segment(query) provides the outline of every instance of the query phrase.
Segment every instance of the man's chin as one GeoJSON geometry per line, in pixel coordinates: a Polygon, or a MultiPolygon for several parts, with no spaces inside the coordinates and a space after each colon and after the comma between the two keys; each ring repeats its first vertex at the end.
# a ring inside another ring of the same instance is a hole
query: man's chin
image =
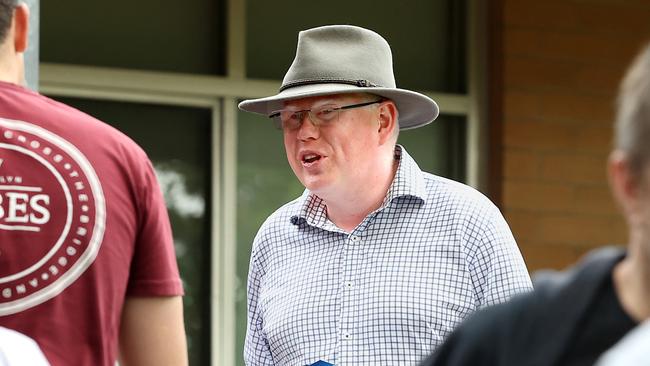
{"type": "Polygon", "coordinates": [[[332,184],[329,184],[319,177],[309,177],[301,179],[301,182],[305,188],[319,196],[321,196],[327,192],[328,188],[332,184]]]}

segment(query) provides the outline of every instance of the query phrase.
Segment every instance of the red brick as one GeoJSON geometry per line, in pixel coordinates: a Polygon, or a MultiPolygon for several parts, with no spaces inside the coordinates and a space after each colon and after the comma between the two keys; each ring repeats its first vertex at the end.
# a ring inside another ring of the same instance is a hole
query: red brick
{"type": "Polygon", "coordinates": [[[588,155],[580,154],[576,154],[572,152],[565,152],[563,153],[548,153],[543,156],[541,160],[541,177],[543,181],[574,183],[601,183],[607,180],[605,167],[607,154],[588,155]]]}
{"type": "Polygon", "coordinates": [[[504,126],[504,137],[503,141],[505,148],[522,148],[548,152],[566,152],[600,154],[608,153],[612,146],[612,126],[593,123],[569,123],[560,121],[524,122],[505,121],[504,126]]]}
{"type": "Polygon", "coordinates": [[[522,148],[542,151],[547,150],[551,151],[573,149],[578,133],[575,127],[567,123],[549,122],[540,123],[538,122],[515,122],[507,121],[504,124],[504,137],[503,142],[506,148],[522,148]]]}
{"type": "Polygon", "coordinates": [[[507,209],[521,209],[542,212],[562,212],[570,209],[573,201],[573,191],[571,187],[565,184],[559,184],[531,182],[519,182],[506,180],[504,183],[503,198],[504,207],[507,209]]]}
{"type": "Polygon", "coordinates": [[[609,126],[590,125],[586,124],[583,128],[578,128],[576,134],[575,149],[579,152],[588,152],[601,153],[610,151],[612,146],[613,136],[613,128],[609,126]]]}
{"type": "Polygon", "coordinates": [[[505,209],[504,216],[509,225],[512,232],[518,244],[529,243],[535,241],[536,227],[539,216],[537,212],[523,210],[509,209],[505,209]]]}
{"type": "Polygon", "coordinates": [[[516,149],[506,149],[504,154],[503,167],[504,176],[506,179],[523,180],[536,180],[540,177],[541,163],[540,154],[528,150],[516,149]]]}
{"type": "Polygon", "coordinates": [[[602,34],[631,34],[635,35],[646,34],[650,31],[650,10],[646,2],[638,1],[634,2],[620,1],[613,2],[599,1],[576,1],[558,0],[536,1],[505,0],[504,19],[506,27],[514,27],[548,29],[560,30],[566,32],[588,32],[602,34]]]}
{"type": "Polygon", "coordinates": [[[615,90],[611,90],[610,94],[596,95],[589,94],[587,95],[570,92],[539,93],[538,99],[540,106],[539,118],[543,121],[584,122],[592,125],[597,123],[606,126],[611,126],[614,116],[614,106],[615,90]]]}
{"type": "Polygon", "coordinates": [[[575,262],[586,252],[595,247],[625,242],[627,233],[625,224],[610,194],[605,171],[606,156],[611,148],[614,101],[620,80],[635,54],[650,38],[650,0],[549,0],[545,1],[505,0],[502,37],[504,52],[502,59],[503,111],[503,206],[507,219],[531,269],[551,267],[560,268],[575,262]]]}
{"type": "Polygon", "coordinates": [[[543,269],[563,269],[575,263],[580,256],[575,248],[568,246],[548,244],[528,244],[519,246],[529,271],[532,272],[543,269]]]}
{"type": "Polygon", "coordinates": [[[624,243],[626,239],[626,228],[623,221],[619,216],[610,215],[601,216],[589,215],[559,214],[557,215],[545,215],[539,218],[536,235],[539,242],[544,243],[551,243],[590,248],[618,243],[624,243]]]}
{"type": "Polygon", "coordinates": [[[518,117],[528,117],[540,115],[543,112],[542,99],[539,95],[532,93],[513,91],[506,91],[504,98],[504,114],[507,119],[510,119],[518,117]]]}
{"type": "Polygon", "coordinates": [[[570,91],[576,93],[611,95],[618,87],[619,80],[623,74],[627,65],[606,66],[593,64],[579,64],[572,62],[562,62],[542,59],[518,57],[507,57],[504,62],[504,82],[506,89],[511,89],[519,91],[541,91],[566,93],[570,91]]]}
{"type": "Polygon", "coordinates": [[[575,202],[579,209],[574,211],[592,214],[599,214],[618,215],[620,212],[619,208],[614,200],[607,182],[604,182],[599,185],[579,186],[575,188],[575,202]]]}
{"type": "Polygon", "coordinates": [[[516,57],[533,58],[581,64],[589,64],[612,65],[617,66],[626,64],[634,54],[638,51],[642,40],[628,37],[623,38],[615,34],[594,34],[590,32],[582,33],[569,33],[565,31],[549,28],[535,29],[512,27],[506,32],[504,42],[506,57],[516,57]]]}

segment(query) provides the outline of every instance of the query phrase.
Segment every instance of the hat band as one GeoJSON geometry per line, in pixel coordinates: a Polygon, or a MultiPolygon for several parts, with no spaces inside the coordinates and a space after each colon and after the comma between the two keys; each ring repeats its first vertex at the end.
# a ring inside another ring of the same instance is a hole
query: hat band
{"type": "Polygon", "coordinates": [[[369,81],[364,79],[355,80],[345,79],[303,79],[300,80],[289,82],[281,86],[279,90],[281,92],[287,89],[300,86],[318,84],[334,83],[339,84],[344,84],[353,85],[359,87],[380,87],[380,86],[369,81]]]}

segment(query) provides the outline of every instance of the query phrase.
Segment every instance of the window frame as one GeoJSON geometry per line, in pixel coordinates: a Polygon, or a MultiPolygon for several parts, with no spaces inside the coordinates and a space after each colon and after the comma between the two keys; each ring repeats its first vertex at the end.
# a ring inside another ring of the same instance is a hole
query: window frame
{"type": "MultiPolygon", "coordinates": [[[[234,339],[235,329],[236,247],[237,177],[237,100],[255,98],[276,94],[281,80],[247,79],[245,75],[246,60],[245,49],[246,32],[245,0],[227,0],[227,76],[218,76],[172,73],[62,64],[40,63],[40,91],[46,95],[78,98],[208,108],[212,110],[212,167],[211,238],[213,248],[211,262],[211,365],[234,365],[236,352],[234,339]]],[[[466,183],[481,190],[486,190],[488,165],[487,155],[486,88],[486,5],[478,0],[468,0],[467,64],[468,94],[441,93],[425,90],[418,91],[437,101],[442,114],[465,116],[467,121],[466,183]]]]}

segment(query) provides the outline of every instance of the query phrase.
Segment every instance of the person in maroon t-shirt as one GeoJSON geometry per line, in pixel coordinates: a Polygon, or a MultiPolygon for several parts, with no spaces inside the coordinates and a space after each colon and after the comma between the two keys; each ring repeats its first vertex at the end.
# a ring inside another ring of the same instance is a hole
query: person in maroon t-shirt
{"type": "Polygon", "coordinates": [[[183,319],[182,297],[183,292],[175,256],[169,220],[160,189],[148,157],[132,140],[111,127],[79,111],[24,88],[24,69],[23,54],[27,46],[29,12],[26,6],[14,0],[0,0],[0,326],[25,334],[36,341],[52,365],[95,365],[114,366],[118,358],[121,365],[187,365],[187,351],[183,319]]]}

